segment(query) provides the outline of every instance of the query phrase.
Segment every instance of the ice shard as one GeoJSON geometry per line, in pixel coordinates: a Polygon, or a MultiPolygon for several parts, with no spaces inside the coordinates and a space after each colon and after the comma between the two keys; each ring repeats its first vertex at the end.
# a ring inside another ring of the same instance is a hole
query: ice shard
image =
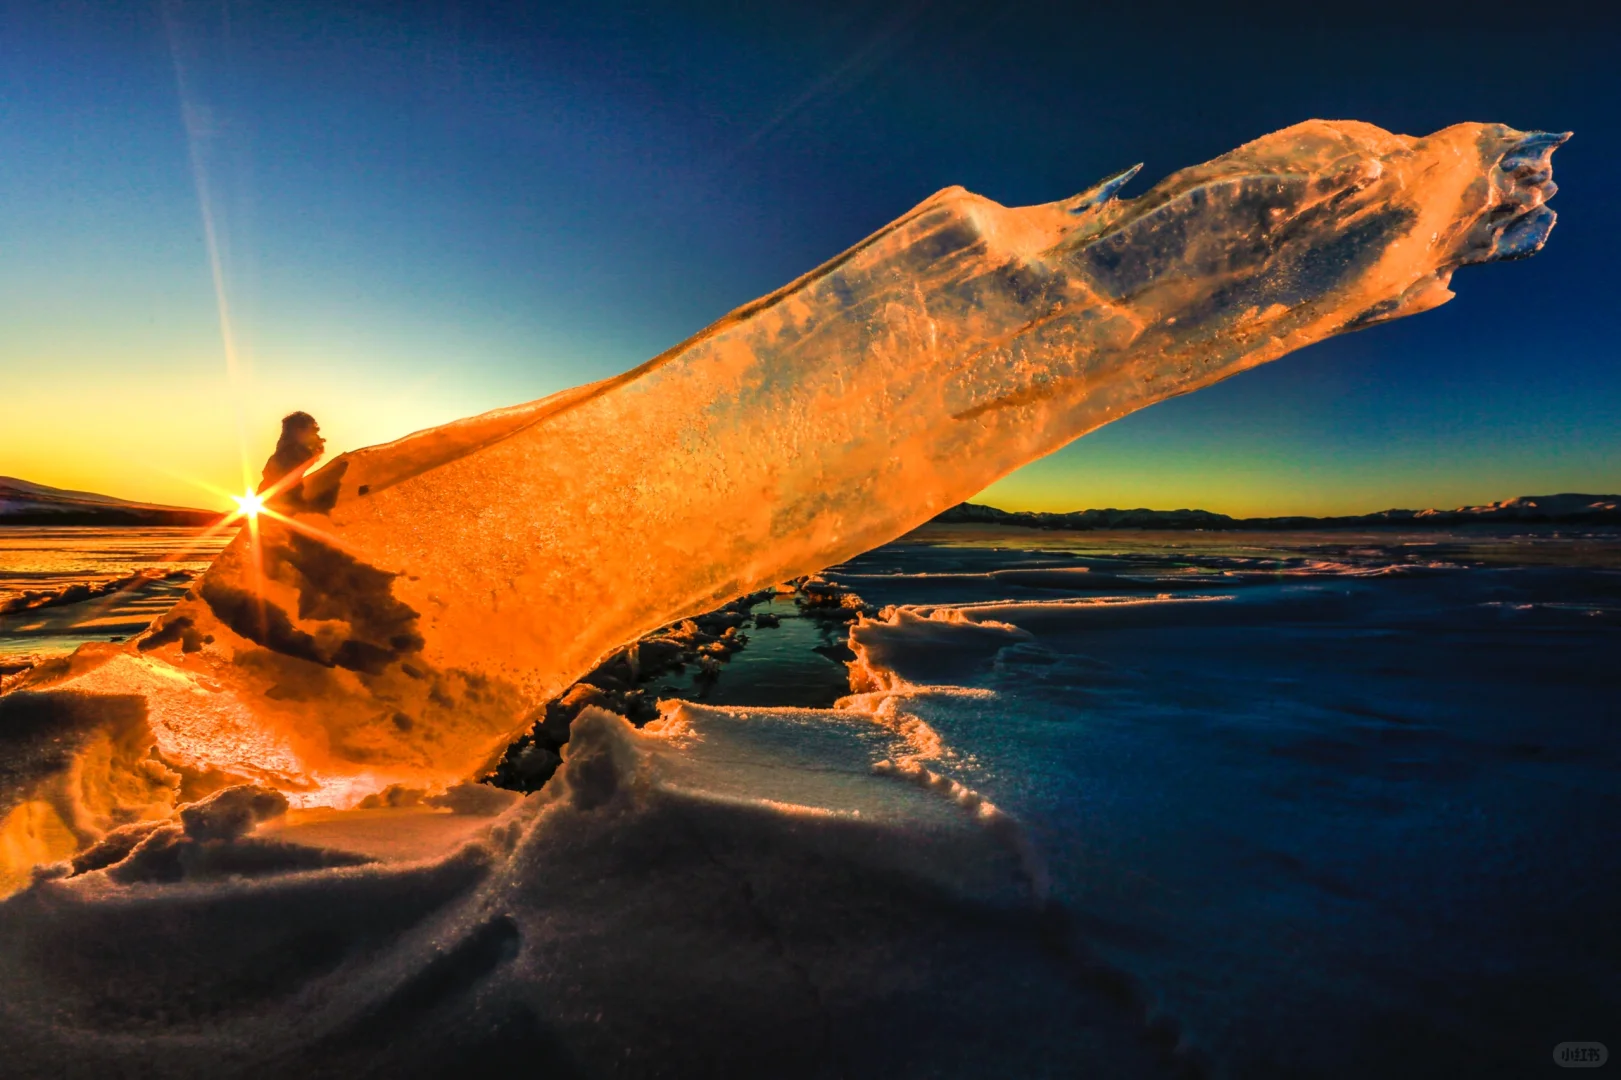
{"type": "Polygon", "coordinates": [[[140,698],[161,759],[182,770],[272,785],[297,803],[344,804],[390,783],[440,787],[475,772],[527,724],[530,713],[625,641],[760,586],[816,570],[896,537],[1009,472],[1133,410],[1210,384],[1324,338],[1443,304],[1458,266],[1533,254],[1552,229],[1550,153],[1567,137],[1470,123],[1414,139],[1361,123],[1308,121],[1171,175],[1134,200],[1117,198],[1129,170],[1067,200],[1017,209],[950,187],[820,267],[621,376],[344,455],[302,479],[287,518],[244,531],[185,599],[128,648],[96,647],[26,680],[32,692],[80,691],[140,698]]]}

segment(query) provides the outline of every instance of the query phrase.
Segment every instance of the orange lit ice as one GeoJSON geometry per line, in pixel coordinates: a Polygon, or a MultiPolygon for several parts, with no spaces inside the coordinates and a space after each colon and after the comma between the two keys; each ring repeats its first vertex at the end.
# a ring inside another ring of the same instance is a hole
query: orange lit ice
{"type": "MultiPolygon", "coordinates": [[[[1468,123],[1415,139],[1359,123],[1308,121],[1171,176],[1135,200],[1114,197],[1125,175],[1058,203],[1011,209],[956,187],[942,191],[845,253],[622,376],[344,455],[275,492],[237,497],[246,528],[184,600],[131,645],[93,647],[29,680],[33,691],[115,695],[140,702],[162,756],[202,775],[251,779],[283,790],[296,805],[347,805],[391,783],[439,789],[477,772],[530,722],[530,714],[625,641],[758,587],[817,570],[897,537],[1014,469],[1136,409],[1210,384],[1327,337],[1443,304],[1458,266],[1534,253],[1553,225],[1549,156],[1564,138],[1468,123]]],[[[73,824],[81,833],[165,801],[157,780],[73,824]]],[[[140,770],[135,745],[115,769],[140,770]]]]}

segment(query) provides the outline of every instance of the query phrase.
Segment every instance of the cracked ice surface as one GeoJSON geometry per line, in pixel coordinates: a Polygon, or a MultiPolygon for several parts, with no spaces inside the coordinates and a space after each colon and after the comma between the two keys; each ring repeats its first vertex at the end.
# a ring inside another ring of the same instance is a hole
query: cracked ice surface
{"type": "Polygon", "coordinates": [[[624,642],[749,590],[833,564],[897,536],[1011,471],[1128,412],[1217,381],[1332,335],[1440,305],[1457,266],[1533,254],[1552,229],[1550,154],[1566,137],[1468,123],[1415,139],[1356,122],[1306,121],[1169,176],[1136,200],[1115,198],[1125,174],[1059,203],[1011,209],[956,187],[944,190],[843,254],[623,376],[341,456],[305,479],[286,501],[296,529],[267,521],[257,550],[244,531],[183,602],[128,649],[86,648],[68,668],[31,676],[31,688],[138,696],[168,760],[279,787],[297,804],[348,803],[391,782],[441,788],[479,769],[528,723],[526,716],[624,642]]]}

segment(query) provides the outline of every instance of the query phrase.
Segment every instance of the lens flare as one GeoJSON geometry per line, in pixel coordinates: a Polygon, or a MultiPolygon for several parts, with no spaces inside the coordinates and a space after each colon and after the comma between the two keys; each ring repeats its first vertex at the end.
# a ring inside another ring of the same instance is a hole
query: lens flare
{"type": "Polygon", "coordinates": [[[231,496],[238,508],[238,516],[251,519],[255,518],[266,508],[261,496],[250,491],[242,495],[235,495],[231,496]]]}

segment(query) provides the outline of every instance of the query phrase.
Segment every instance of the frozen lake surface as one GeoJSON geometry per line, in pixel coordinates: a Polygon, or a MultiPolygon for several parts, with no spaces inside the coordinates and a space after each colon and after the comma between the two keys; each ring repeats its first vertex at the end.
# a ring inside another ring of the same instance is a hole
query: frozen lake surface
{"type": "Polygon", "coordinates": [[[205,536],[201,529],[175,528],[0,526],[0,665],[69,651],[84,641],[119,641],[136,633],[169,608],[234,535],[234,528],[205,536]],[[77,603],[57,604],[75,587],[108,592],[77,603]]]}
{"type": "MultiPolygon", "coordinates": [[[[1544,529],[1290,533],[1064,533],[934,525],[827,572],[885,613],[843,637],[780,598],[754,610],[777,615],[701,694],[672,674],[657,689],[703,701],[674,708],[664,733],[576,732],[578,752],[614,766],[559,779],[500,820],[490,839],[446,855],[478,830],[424,813],[294,821],[270,836],[385,860],[370,867],[112,886],[90,873],[19,894],[0,918],[0,1031],[31,1047],[22,1072],[59,1062],[185,1076],[206,1065],[339,1072],[361,1063],[420,1076],[466,1061],[640,1075],[768,1065],[777,1075],[1502,1076],[1553,1074],[1552,1047],[1576,1039],[1621,1046],[1621,861],[1621,535],[1544,529]],[[851,655],[859,696],[835,709],[851,655]]],[[[84,551],[18,562],[17,531],[0,534],[9,572],[118,575],[168,539],[84,534],[84,551]]],[[[65,621],[53,641],[104,640],[105,623],[70,625],[90,604],[42,609],[65,621]]]]}
{"type": "Polygon", "coordinates": [[[1552,1069],[1551,1048],[1564,1039],[1621,1037],[1621,865],[1612,846],[1621,829],[1621,545],[1617,534],[1485,529],[1445,533],[1042,533],[936,526],[850,562],[833,575],[876,604],[955,606],[972,620],[1008,622],[1029,634],[1017,641],[900,628],[873,635],[886,666],[916,685],[948,683],[994,691],[994,697],[920,694],[912,705],[950,748],[942,769],[1021,818],[1047,861],[1071,933],[1140,982],[1156,1010],[1173,1019],[1230,1075],[1531,1075],[1552,1069]]]}

